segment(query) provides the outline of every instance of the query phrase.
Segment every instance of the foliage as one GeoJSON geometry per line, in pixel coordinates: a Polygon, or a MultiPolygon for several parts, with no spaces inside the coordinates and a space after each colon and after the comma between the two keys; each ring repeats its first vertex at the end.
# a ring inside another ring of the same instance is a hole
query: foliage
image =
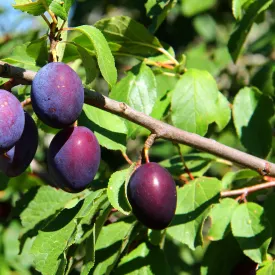
{"type": "MultiPolygon", "coordinates": [[[[169,141],[157,140],[150,149],[150,160],[158,163],[169,171],[177,185],[177,207],[175,216],[168,228],[161,231],[150,230],[140,223],[131,212],[126,190],[129,179],[136,166],[145,141],[149,134],[148,130],[126,119],[85,104],[77,124],[93,130],[102,150],[101,162],[97,175],[86,190],[79,193],[68,193],[53,186],[45,165],[49,143],[56,131],[39,120],[30,106],[25,106],[33,118],[39,130],[39,146],[34,160],[30,167],[18,177],[9,178],[0,172],[0,274],[41,274],[45,275],[86,274],[131,274],[230,275],[232,270],[248,258],[257,264],[257,275],[274,274],[275,197],[272,189],[264,189],[236,198],[226,198],[222,195],[224,190],[234,190],[274,180],[226,160],[183,145],[177,147],[169,141]],[[132,161],[132,165],[125,161],[126,152],[132,161]]],[[[37,71],[46,64],[54,54],[51,33],[57,34],[57,58],[75,70],[90,93],[97,91],[119,102],[123,102],[138,111],[170,124],[180,129],[212,139],[271,162],[275,160],[273,135],[274,121],[275,80],[274,73],[274,3],[270,0],[257,1],[243,0],[222,1],[174,0],[124,1],[99,1],[15,0],[13,7],[37,22],[34,28],[19,32],[8,32],[0,36],[0,60],[28,70],[37,71]],[[47,26],[44,20],[52,22],[58,21],[55,31],[47,26]]],[[[21,102],[30,96],[30,85],[21,85],[12,88],[13,93],[21,102]]],[[[0,78],[1,89],[7,87],[9,79],[0,78]]],[[[0,4],[0,14],[5,13],[0,4]]]]}

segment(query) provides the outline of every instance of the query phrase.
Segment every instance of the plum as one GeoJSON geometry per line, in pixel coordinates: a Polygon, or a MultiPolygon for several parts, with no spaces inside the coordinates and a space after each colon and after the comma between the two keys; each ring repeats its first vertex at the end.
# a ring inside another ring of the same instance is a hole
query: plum
{"type": "Polygon", "coordinates": [[[22,136],[16,144],[8,151],[4,154],[0,156],[0,170],[4,172],[8,177],[15,177],[19,175],[25,171],[30,164],[33,159],[37,149],[38,145],[38,131],[35,123],[31,116],[25,111],[25,124],[22,136]]]}
{"type": "Polygon", "coordinates": [[[55,182],[56,186],[68,192],[73,192],[71,193],[79,192],[85,189],[89,183],[93,180],[99,167],[101,154],[99,143],[92,131],[87,128],[82,126],[76,127],[69,127],[61,130],[53,139],[50,145],[48,155],[48,167],[49,173],[55,182]]]}
{"type": "Polygon", "coordinates": [[[23,132],[25,121],[24,112],[22,107],[18,99],[11,93],[5,90],[0,90],[0,155],[12,148],[15,144],[20,138],[23,132]]]}
{"type": "Polygon", "coordinates": [[[132,175],[127,186],[127,196],[132,208],[133,213],[139,221],[149,228],[159,230],[166,228],[170,223],[174,216],[176,207],[177,199],[176,186],[174,180],[167,170],[158,164],[153,162],[149,162],[140,166],[132,175]]]}
{"type": "Polygon", "coordinates": [[[81,80],[75,71],[65,64],[60,62],[54,62],[46,65],[38,71],[32,83],[31,92],[31,98],[34,111],[43,122],[48,125],[55,128],[64,128],[70,125],[75,121],[76,121],[80,114],[84,103],[84,89],[81,80]]]}

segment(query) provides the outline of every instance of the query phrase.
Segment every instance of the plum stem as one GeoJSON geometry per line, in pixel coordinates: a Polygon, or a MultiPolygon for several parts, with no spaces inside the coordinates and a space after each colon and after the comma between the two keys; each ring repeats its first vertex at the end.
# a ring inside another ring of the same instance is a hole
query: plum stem
{"type": "Polygon", "coordinates": [[[157,136],[156,134],[151,133],[146,140],[144,144],[143,151],[144,156],[146,163],[149,163],[150,162],[149,157],[149,150],[155,141],[155,140],[157,136]]]}
{"type": "Polygon", "coordinates": [[[121,151],[122,155],[128,164],[132,165],[133,163],[126,153],[122,152],[121,151]]]}

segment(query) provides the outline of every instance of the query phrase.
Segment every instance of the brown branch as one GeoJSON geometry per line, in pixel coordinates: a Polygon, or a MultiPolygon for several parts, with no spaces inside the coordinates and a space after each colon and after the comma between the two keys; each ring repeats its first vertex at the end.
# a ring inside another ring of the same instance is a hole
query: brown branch
{"type": "Polygon", "coordinates": [[[271,182],[269,182],[255,185],[250,187],[247,187],[239,189],[227,191],[222,191],[221,193],[221,197],[236,196],[240,195],[245,197],[250,193],[255,192],[259,190],[270,188],[275,186],[275,181],[271,182]]]}
{"type": "MultiPolygon", "coordinates": [[[[156,134],[156,138],[161,138],[178,143],[187,145],[200,150],[207,152],[245,167],[255,170],[260,174],[264,176],[268,175],[271,176],[275,176],[275,164],[224,145],[214,140],[181,130],[168,124],[153,118],[145,114],[135,110],[124,103],[113,100],[97,92],[92,92],[88,90],[85,90],[86,93],[85,98],[85,103],[117,115],[144,127],[148,129],[151,133],[156,134]]],[[[0,77],[17,78],[30,83],[35,76],[35,72],[29,71],[0,62],[0,77]]]]}

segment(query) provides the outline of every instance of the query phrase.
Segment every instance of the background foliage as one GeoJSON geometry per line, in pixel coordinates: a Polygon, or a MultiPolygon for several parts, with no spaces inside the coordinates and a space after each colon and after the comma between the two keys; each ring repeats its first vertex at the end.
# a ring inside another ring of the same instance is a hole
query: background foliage
{"type": "MultiPolygon", "coordinates": [[[[168,229],[160,232],[146,229],[130,214],[131,210],[125,195],[125,185],[133,168],[127,164],[123,156],[126,152],[133,161],[137,160],[149,131],[121,118],[85,104],[79,122],[93,130],[102,148],[102,158],[99,171],[89,190],[76,194],[70,194],[52,187],[45,163],[48,145],[56,130],[45,125],[33,115],[39,128],[40,144],[34,161],[29,169],[19,177],[9,179],[4,174],[0,174],[0,274],[159,274],[211,274],[230,274],[244,263],[251,261],[259,264],[257,274],[274,274],[274,245],[275,219],[273,213],[275,202],[273,190],[261,190],[248,196],[246,202],[220,197],[220,191],[254,185],[267,180],[254,171],[236,166],[232,163],[180,144],[180,150],[185,162],[195,179],[190,179],[177,148],[171,142],[157,140],[150,151],[150,160],[158,162],[172,174],[178,186],[178,203],[175,217],[168,229]]],[[[222,1],[210,0],[86,1],[62,1],[40,0],[34,1],[16,0],[14,8],[26,12],[21,16],[35,20],[33,25],[19,32],[6,27],[7,22],[0,21],[0,27],[4,30],[0,39],[0,60],[36,71],[48,62],[49,45],[46,25],[39,16],[46,11],[45,5],[61,19],[67,20],[72,30],[61,32],[62,40],[56,48],[59,58],[76,70],[86,88],[98,91],[118,101],[122,101],[137,110],[153,117],[167,122],[181,129],[214,139],[229,146],[275,162],[273,135],[274,121],[274,2],[269,0],[258,1],[244,0],[222,1]]],[[[30,96],[30,87],[21,85],[12,89],[21,101],[30,96]]],[[[5,8],[0,8],[0,16],[5,15],[5,8]]],[[[9,79],[0,78],[0,85],[9,79]]]]}

